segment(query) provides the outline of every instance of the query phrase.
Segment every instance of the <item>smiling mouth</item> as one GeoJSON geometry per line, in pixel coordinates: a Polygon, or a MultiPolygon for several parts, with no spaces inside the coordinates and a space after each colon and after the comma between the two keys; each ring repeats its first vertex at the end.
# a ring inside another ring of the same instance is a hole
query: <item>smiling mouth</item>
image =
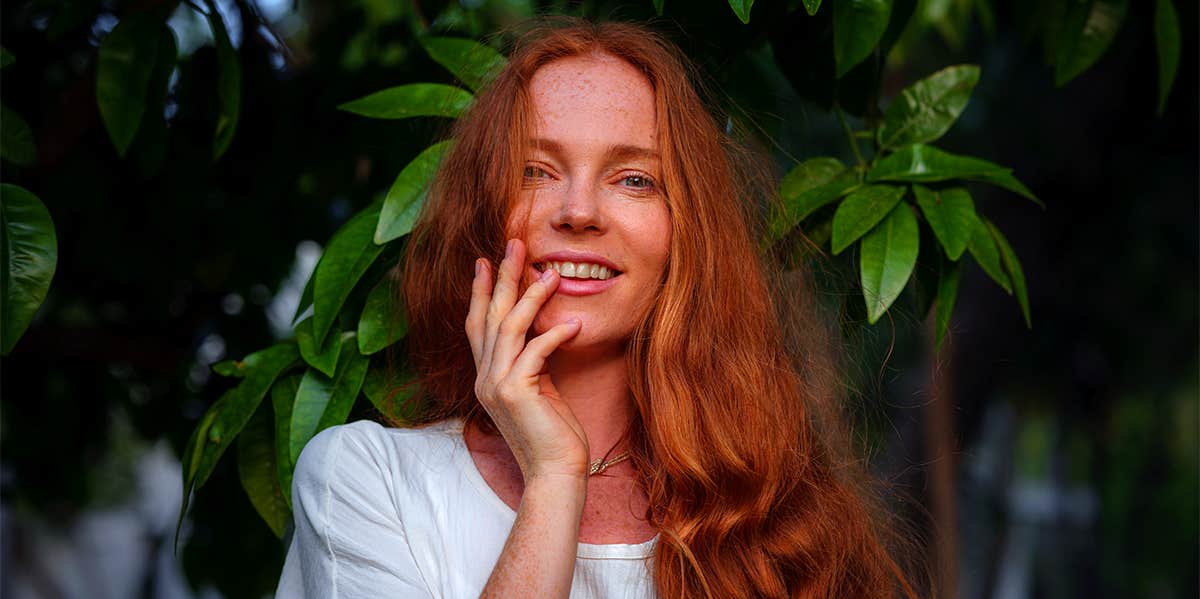
{"type": "Polygon", "coordinates": [[[592,279],[605,280],[620,276],[622,272],[599,264],[580,262],[552,261],[533,263],[533,268],[539,272],[543,272],[548,268],[557,272],[563,278],[582,280],[592,279]]]}

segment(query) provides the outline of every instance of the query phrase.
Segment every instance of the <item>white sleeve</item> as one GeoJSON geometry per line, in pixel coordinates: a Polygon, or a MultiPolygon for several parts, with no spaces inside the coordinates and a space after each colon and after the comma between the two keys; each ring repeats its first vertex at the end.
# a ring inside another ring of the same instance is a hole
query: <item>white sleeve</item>
{"type": "Polygon", "coordinates": [[[433,597],[413,557],[389,482],[392,475],[384,469],[388,463],[383,452],[363,434],[345,425],[323,430],[308,443],[300,455],[294,474],[292,490],[295,528],[276,596],[282,599],[291,597],[352,599],[383,597],[433,597]]]}

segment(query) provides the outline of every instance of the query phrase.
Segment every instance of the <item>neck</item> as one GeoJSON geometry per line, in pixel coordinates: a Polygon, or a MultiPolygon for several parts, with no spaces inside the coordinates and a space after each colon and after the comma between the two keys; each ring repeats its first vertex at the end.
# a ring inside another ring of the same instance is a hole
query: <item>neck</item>
{"type": "Polygon", "coordinates": [[[560,395],[570,407],[586,434],[589,447],[589,459],[615,456],[625,451],[623,435],[636,413],[629,387],[624,351],[601,353],[582,353],[564,352],[560,349],[553,354],[547,364],[549,374],[560,395]]]}

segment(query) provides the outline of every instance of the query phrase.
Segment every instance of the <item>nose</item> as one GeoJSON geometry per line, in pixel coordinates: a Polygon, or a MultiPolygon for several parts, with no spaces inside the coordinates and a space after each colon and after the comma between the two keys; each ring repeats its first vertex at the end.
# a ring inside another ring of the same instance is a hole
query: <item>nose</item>
{"type": "Polygon", "coordinates": [[[569,187],[563,196],[557,213],[553,216],[555,228],[562,232],[601,232],[604,228],[602,210],[600,204],[600,190],[593,185],[584,183],[574,182],[569,187]]]}

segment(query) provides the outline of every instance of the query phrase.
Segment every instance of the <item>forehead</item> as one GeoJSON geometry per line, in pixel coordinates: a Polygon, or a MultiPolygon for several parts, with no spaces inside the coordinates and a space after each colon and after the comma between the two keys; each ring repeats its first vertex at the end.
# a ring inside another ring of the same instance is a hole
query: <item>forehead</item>
{"type": "Polygon", "coordinates": [[[648,78],[628,62],[608,54],[595,53],[558,59],[538,68],[530,82],[533,121],[537,131],[535,137],[544,137],[561,141],[574,141],[637,145],[657,149],[656,119],[654,91],[648,78]]]}

